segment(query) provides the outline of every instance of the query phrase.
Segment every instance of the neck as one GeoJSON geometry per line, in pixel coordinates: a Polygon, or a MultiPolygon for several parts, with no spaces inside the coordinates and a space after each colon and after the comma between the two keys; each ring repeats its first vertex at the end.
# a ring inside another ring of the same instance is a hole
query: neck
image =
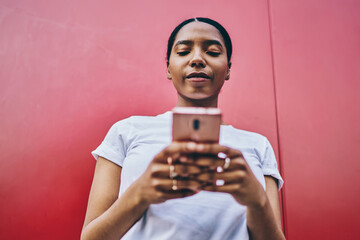
{"type": "MultiPolygon", "coordinates": [[[[216,96],[205,99],[197,100],[187,98],[178,94],[178,98],[177,105],[175,106],[182,107],[215,107],[215,109],[218,105],[218,98],[217,94],[216,96]]],[[[223,121],[222,120],[221,125],[228,125],[223,121]]]]}
{"type": "Polygon", "coordinates": [[[184,107],[215,107],[215,109],[218,105],[218,97],[217,95],[204,99],[198,99],[200,100],[194,99],[190,99],[184,96],[182,96],[179,94],[178,93],[178,98],[177,105],[175,106],[184,107]]]}

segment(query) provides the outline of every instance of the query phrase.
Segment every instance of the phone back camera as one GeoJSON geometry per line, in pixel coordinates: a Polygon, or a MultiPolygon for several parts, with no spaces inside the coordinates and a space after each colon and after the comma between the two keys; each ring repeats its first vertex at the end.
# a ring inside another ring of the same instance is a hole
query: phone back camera
{"type": "Polygon", "coordinates": [[[193,122],[193,128],[194,130],[198,130],[200,127],[200,121],[198,119],[194,119],[193,122]]]}

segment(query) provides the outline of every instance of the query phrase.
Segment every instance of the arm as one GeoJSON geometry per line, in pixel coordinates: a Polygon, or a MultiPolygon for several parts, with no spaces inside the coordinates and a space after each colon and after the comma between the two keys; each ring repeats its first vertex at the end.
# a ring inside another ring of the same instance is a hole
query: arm
{"type": "Polygon", "coordinates": [[[271,177],[265,176],[266,189],[266,193],[263,200],[261,204],[247,207],[247,221],[250,238],[254,240],[259,239],[285,239],[283,232],[282,234],[280,207],[278,193],[277,184],[275,180],[271,177]]]}
{"type": "MultiPolygon", "coordinates": [[[[94,177],[90,193],[86,215],[81,237],[82,240],[97,239],[120,239],[142,216],[150,204],[159,203],[163,202],[169,199],[178,198],[189,196],[198,192],[200,188],[200,183],[190,180],[178,180],[178,191],[172,191],[173,181],[169,177],[169,165],[167,161],[169,156],[178,155],[182,152],[187,153],[190,151],[185,143],[172,143],[158,154],[152,160],[144,173],[118,198],[121,172],[121,167],[101,157],[98,158],[95,170],[94,177]]],[[[186,166],[178,175],[187,174],[197,174],[202,170],[195,166],[186,166]]]]}
{"type": "Polygon", "coordinates": [[[205,187],[205,190],[230,193],[240,204],[247,206],[247,224],[250,238],[256,240],[262,239],[271,240],[286,239],[282,233],[278,191],[276,181],[271,177],[265,176],[266,191],[257,179],[241,153],[237,150],[216,144],[199,144],[194,147],[194,152],[212,154],[215,156],[220,152],[225,153],[231,160],[225,169],[224,160],[216,158],[214,159],[198,158],[196,164],[206,167],[215,166],[224,166],[224,170],[208,173],[198,174],[197,179],[201,182],[212,182],[212,184],[205,187]],[[223,180],[225,184],[219,185],[215,184],[217,179],[223,180]]]}
{"type": "Polygon", "coordinates": [[[142,215],[148,206],[141,203],[139,198],[133,197],[138,195],[134,193],[135,188],[130,187],[119,199],[118,196],[120,183],[121,167],[101,157],[99,157],[97,161],[92,185],[89,197],[88,205],[84,224],[81,235],[81,240],[94,239],[120,239],[142,215]]]}

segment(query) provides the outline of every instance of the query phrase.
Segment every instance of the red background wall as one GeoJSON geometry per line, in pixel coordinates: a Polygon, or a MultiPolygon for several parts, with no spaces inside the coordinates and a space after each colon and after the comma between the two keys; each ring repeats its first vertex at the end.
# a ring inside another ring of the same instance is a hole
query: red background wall
{"type": "Polygon", "coordinates": [[[284,225],[288,239],[354,239],[360,237],[355,228],[360,223],[358,219],[360,194],[359,178],[356,174],[360,169],[358,160],[360,139],[358,102],[360,50],[359,45],[360,4],[354,0],[285,2],[277,0],[237,1],[131,1],[58,1],[28,1],[0,0],[0,151],[2,155],[0,171],[0,239],[79,239],[95,162],[89,154],[102,140],[110,126],[116,121],[134,114],[155,115],[171,109],[176,103],[176,94],[170,82],[166,79],[165,52],[167,39],[174,26],[186,18],[197,16],[211,17],[222,23],[232,35],[234,50],[231,78],[225,85],[220,98],[220,107],[224,110],[225,121],[237,127],[261,133],[269,138],[279,160],[281,171],[286,182],[282,191],[284,225]]]}
{"type": "Polygon", "coordinates": [[[360,2],[355,0],[335,1],[307,0],[303,1],[270,1],[273,56],[278,112],[280,154],[284,175],[286,179],[286,218],[289,239],[360,239],[360,233],[356,230],[360,225],[360,163],[358,157],[360,153],[360,67],[360,2]]]}

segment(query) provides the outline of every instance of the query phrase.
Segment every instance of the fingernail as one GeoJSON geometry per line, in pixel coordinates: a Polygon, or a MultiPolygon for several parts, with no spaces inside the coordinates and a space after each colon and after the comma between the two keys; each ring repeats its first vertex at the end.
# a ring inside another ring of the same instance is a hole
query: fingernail
{"type": "Polygon", "coordinates": [[[227,156],[225,153],[221,152],[218,153],[218,158],[225,159],[227,156]]]}
{"type": "Polygon", "coordinates": [[[215,183],[216,186],[223,186],[225,183],[226,182],[222,179],[217,179],[215,183]]]}

